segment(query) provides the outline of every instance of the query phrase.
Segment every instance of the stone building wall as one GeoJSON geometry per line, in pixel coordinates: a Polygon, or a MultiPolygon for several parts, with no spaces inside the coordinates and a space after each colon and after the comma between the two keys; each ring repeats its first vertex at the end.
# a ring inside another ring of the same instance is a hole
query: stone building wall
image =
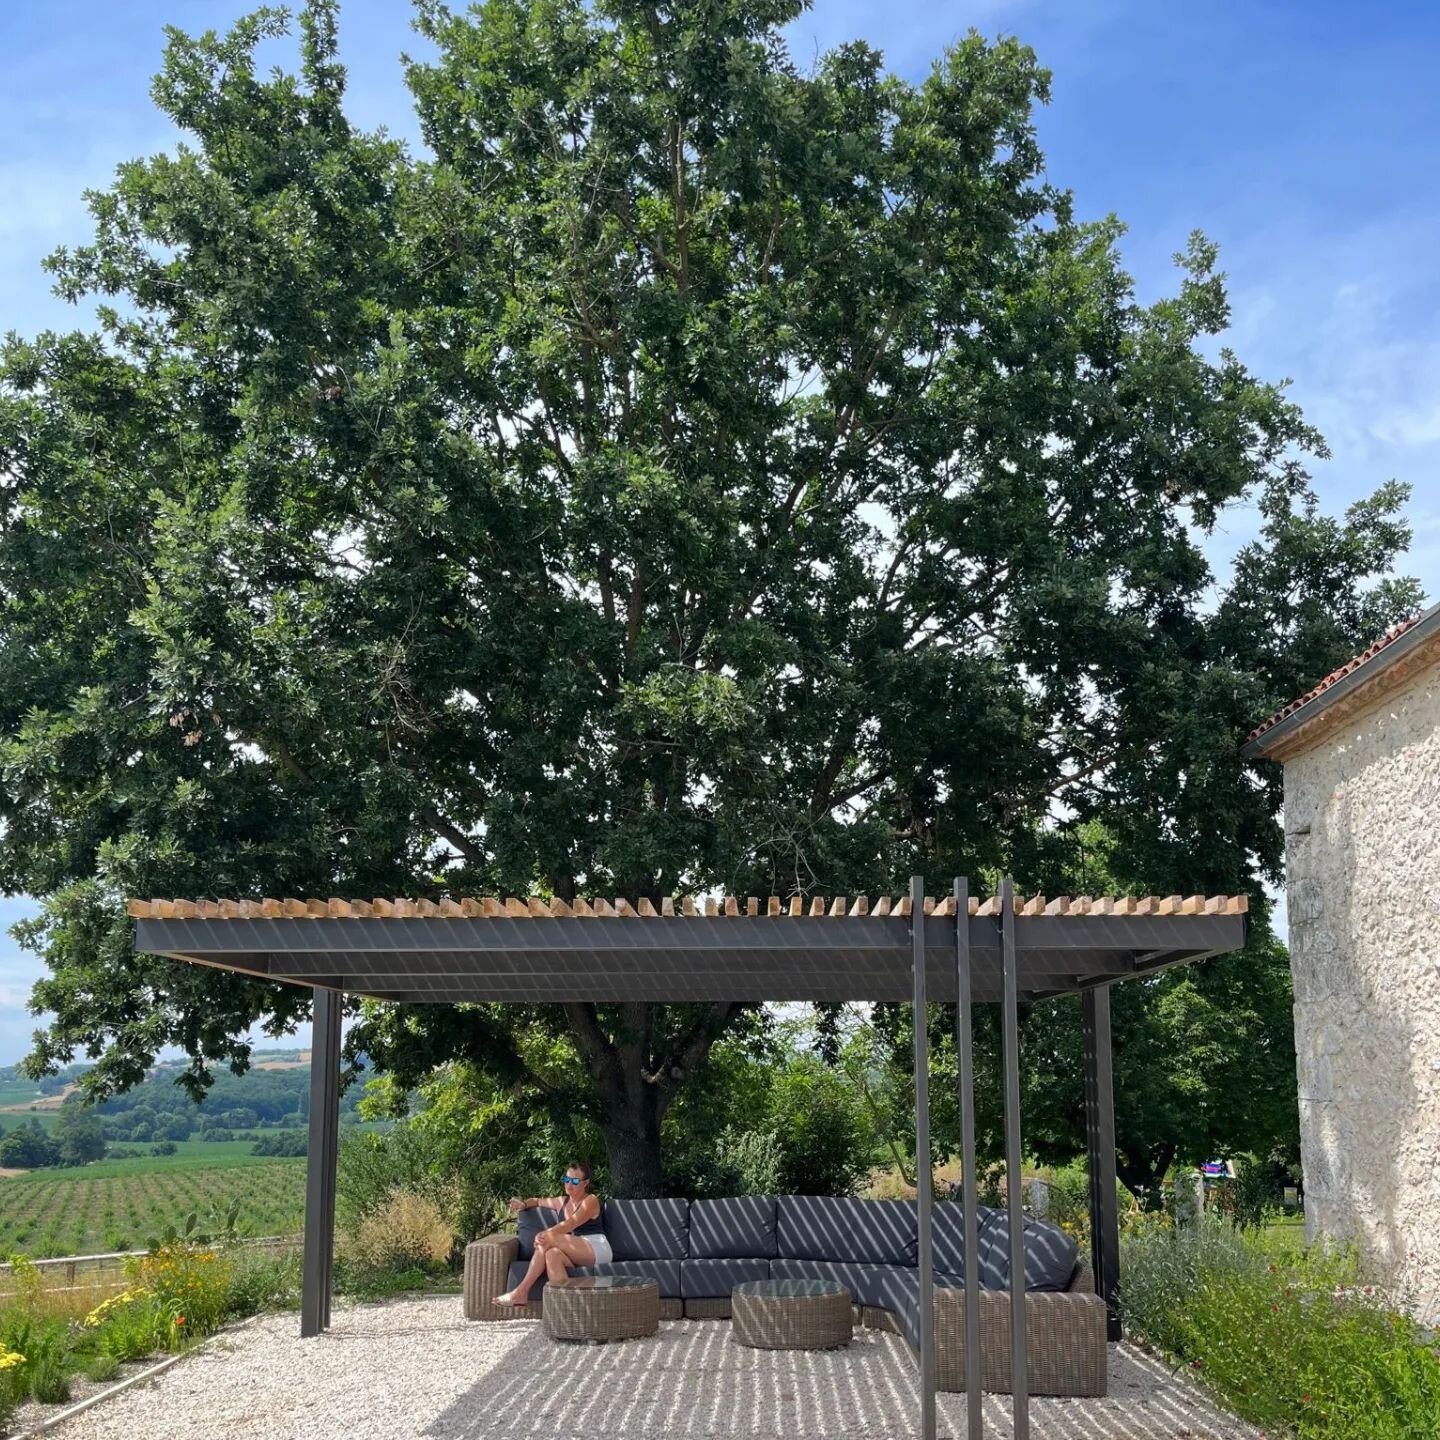
{"type": "Polygon", "coordinates": [[[1284,764],[1287,883],[1307,1226],[1315,1231],[1357,1242],[1375,1271],[1425,1321],[1440,1324],[1440,668],[1431,664],[1375,704],[1326,727],[1284,764]]]}

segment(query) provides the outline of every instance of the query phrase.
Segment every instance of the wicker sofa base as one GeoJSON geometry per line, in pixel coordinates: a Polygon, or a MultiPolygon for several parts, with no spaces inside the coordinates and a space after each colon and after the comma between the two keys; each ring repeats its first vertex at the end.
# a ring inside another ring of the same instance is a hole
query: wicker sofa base
{"type": "MultiPolygon", "coordinates": [[[[1087,1270],[1082,1269],[1069,1292],[1031,1292],[1026,1299],[1029,1392],[1034,1395],[1099,1398],[1107,1393],[1106,1307],[1094,1290],[1087,1270]]],[[[518,1255],[518,1239],[511,1233],[476,1240],[466,1248],[464,1275],[464,1315],[470,1321],[541,1319],[541,1304],[536,1300],[523,1307],[494,1306],[490,1301],[506,1288],[509,1268],[518,1255]]],[[[988,1393],[1011,1394],[1010,1299],[1008,1292],[981,1291],[981,1386],[988,1393]]],[[[937,1384],[942,1391],[962,1391],[967,1387],[963,1290],[936,1290],[937,1384]]],[[[660,1299],[660,1320],[731,1318],[729,1297],[713,1299],[660,1299]]],[[[902,1333],[896,1317],[885,1309],[867,1306],[859,1308],[860,1324],[890,1333],[902,1333]]]]}
{"type": "MultiPolygon", "coordinates": [[[[1105,1397],[1108,1388],[1107,1315],[1105,1304],[1095,1293],[1069,1292],[1030,1292],[1026,1297],[1027,1386],[1030,1395],[1086,1398],[1105,1397]]],[[[988,1394],[1012,1394],[1010,1293],[984,1290],[980,1294],[981,1389],[988,1394]]],[[[966,1390],[965,1312],[963,1290],[945,1289],[935,1292],[937,1389],[951,1393],[966,1390]]]]}

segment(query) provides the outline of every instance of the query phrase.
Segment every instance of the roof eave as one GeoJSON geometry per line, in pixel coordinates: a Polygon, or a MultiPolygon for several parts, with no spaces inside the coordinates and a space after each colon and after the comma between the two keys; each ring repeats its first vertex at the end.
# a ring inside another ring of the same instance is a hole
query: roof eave
{"type": "Polygon", "coordinates": [[[1269,758],[1271,753],[1341,700],[1368,685],[1417,648],[1440,634],[1440,603],[1425,612],[1390,644],[1307,702],[1242,746],[1241,753],[1246,759],[1269,758]]]}

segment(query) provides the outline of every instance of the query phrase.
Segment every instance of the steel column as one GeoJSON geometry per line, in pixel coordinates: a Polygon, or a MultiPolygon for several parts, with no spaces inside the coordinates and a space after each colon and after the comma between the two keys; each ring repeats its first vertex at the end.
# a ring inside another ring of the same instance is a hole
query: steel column
{"type": "Polygon", "coordinates": [[[917,1271],[919,1310],[921,1419],[920,1434],[923,1440],[936,1440],[936,1365],[934,1323],[932,1209],[933,1171],[929,1130],[928,1047],[924,881],[922,876],[912,876],[910,886],[913,982],[913,1042],[916,1107],[916,1141],[915,1154],[918,1231],[917,1271]]]}
{"type": "Polygon", "coordinates": [[[1029,1426],[1025,1266],[1018,1025],[1018,973],[1015,930],[1015,911],[1012,878],[1006,875],[1000,886],[1000,924],[1003,964],[1004,994],[1002,1017],[1008,1219],[1009,1226],[1013,1433],[1017,1440],[1028,1440],[1029,1426]]]}
{"type": "Polygon", "coordinates": [[[968,879],[956,878],[952,887],[956,920],[956,959],[957,981],[956,1042],[958,1061],[959,1106],[961,1121],[961,1179],[963,1218],[965,1321],[965,1366],[968,1440],[980,1440],[983,1435],[983,1410],[978,1263],[978,1204],[975,1144],[975,1113],[973,1071],[973,1006],[971,980],[968,879]]]}
{"type": "Polygon", "coordinates": [[[337,991],[316,989],[314,993],[312,1034],[301,1319],[301,1337],[316,1336],[329,1326],[333,1270],[335,1183],[338,1143],[340,1045],[342,997],[337,991]]]}
{"type": "Polygon", "coordinates": [[[1120,1261],[1109,987],[1098,987],[1085,991],[1082,997],[1085,1056],[1085,1099],[1091,1227],[1091,1260],[1097,1292],[1107,1304],[1107,1334],[1109,1341],[1121,1340],[1122,1327],[1118,1303],[1120,1261]]]}

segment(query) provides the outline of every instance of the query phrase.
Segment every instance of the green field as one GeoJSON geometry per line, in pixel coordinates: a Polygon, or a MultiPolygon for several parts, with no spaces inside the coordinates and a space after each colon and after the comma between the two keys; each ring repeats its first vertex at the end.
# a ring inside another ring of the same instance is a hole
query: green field
{"type": "Polygon", "coordinates": [[[305,1161],[248,1156],[243,1145],[189,1141],[178,1144],[177,1155],[102,1162],[75,1169],[53,1169],[0,1179],[0,1255],[19,1251],[36,1258],[140,1248],[168,1224],[180,1225],[191,1210],[198,1211],[203,1222],[212,1211],[224,1212],[234,1201],[240,1201],[239,1230],[250,1235],[296,1234],[302,1225],[305,1161]]]}

